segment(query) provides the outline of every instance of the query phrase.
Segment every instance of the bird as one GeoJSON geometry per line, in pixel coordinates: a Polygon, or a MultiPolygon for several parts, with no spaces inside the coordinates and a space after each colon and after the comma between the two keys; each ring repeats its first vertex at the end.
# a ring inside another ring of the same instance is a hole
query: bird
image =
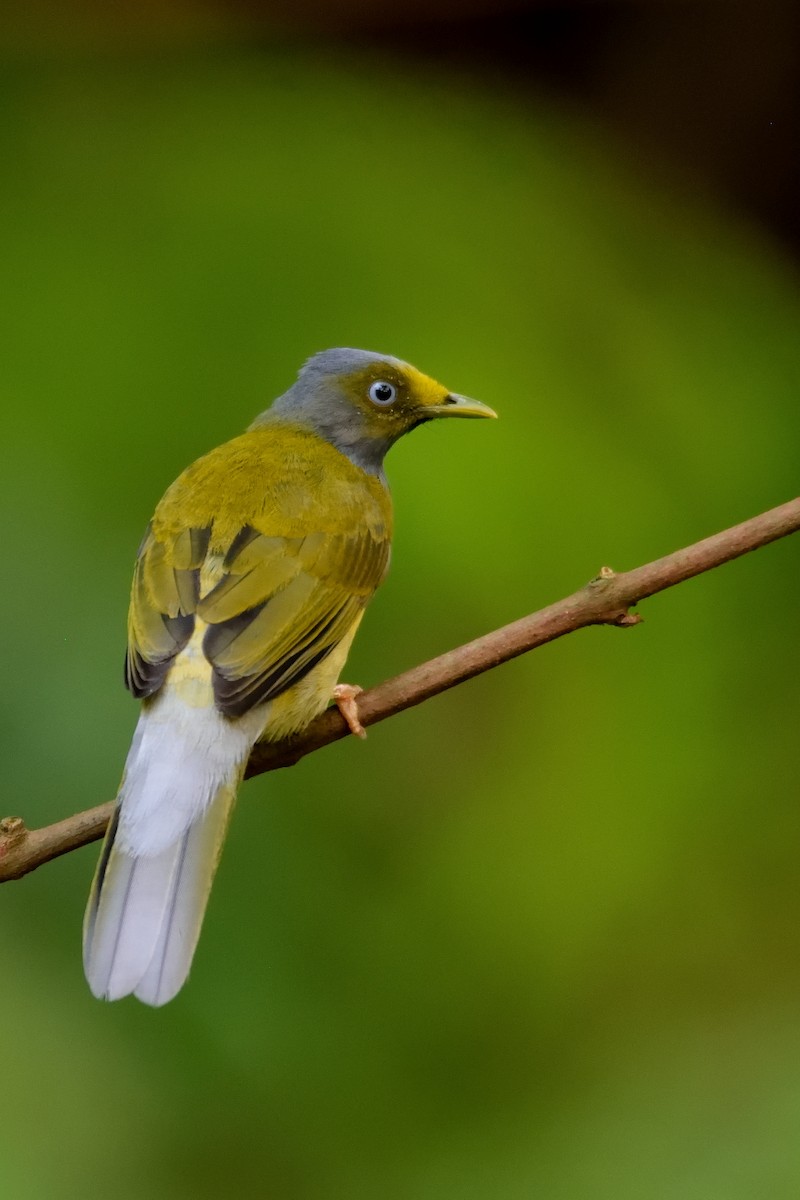
{"type": "Polygon", "coordinates": [[[84,970],[92,994],[112,1001],[131,994],[150,1006],[163,1006],[179,992],[188,976],[232,809],[250,752],[257,740],[278,741],[301,731],[334,700],[352,731],[363,736],[357,706],[358,687],[337,682],[365,608],[389,569],[393,507],[383,465],[386,452],[405,433],[432,420],[447,417],[485,418],[497,416],[487,405],[451,391],[397,357],[339,347],[315,354],[302,367],[295,382],[241,434],[198,459],[167,489],[147,527],[136,558],[128,617],[125,684],[142,705],[89,897],[83,929],[84,970]]]}

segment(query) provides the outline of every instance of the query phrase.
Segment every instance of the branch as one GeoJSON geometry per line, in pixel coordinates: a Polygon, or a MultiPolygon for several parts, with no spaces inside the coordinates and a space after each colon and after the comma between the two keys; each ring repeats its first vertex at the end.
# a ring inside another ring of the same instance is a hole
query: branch
{"type": "MultiPolygon", "coordinates": [[[[618,574],[606,567],[582,589],[554,604],[418,666],[359,695],[359,716],[363,726],[373,725],[519,655],[588,625],[633,626],[642,619],[628,610],[639,601],[794,532],[800,530],[800,497],[729,529],[628,572],[618,574]]],[[[11,817],[0,821],[0,882],[20,878],[44,863],[102,837],[115,805],[110,802],[38,830],[28,830],[21,818],[11,817]]],[[[245,778],[297,763],[301,758],[347,735],[349,730],[335,707],[318,716],[303,733],[282,742],[255,745],[247,766],[245,778]]]]}

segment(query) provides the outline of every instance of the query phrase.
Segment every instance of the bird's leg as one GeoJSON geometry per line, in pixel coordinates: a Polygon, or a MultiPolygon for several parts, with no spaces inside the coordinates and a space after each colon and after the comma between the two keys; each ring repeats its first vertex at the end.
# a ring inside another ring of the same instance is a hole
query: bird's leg
{"type": "Polygon", "coordinates": [[[349,728],[351,733],[363,739],[368,735],[360,722],[356,697],[364,691],[359,685],[340,684],[334,687],[332,696],[335,704],[349,728]]]}

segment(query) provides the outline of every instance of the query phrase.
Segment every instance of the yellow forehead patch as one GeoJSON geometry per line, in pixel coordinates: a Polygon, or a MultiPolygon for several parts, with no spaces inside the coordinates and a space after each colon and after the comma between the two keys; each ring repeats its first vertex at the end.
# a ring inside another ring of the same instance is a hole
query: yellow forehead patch
{"type": "Polygon", "coordinates": [[[418,403],[422,406],[432,406],[441,404],[445,397],[449,394],[448,389],[433,379],[411,366],[406,366],[403,371],[408,385],[418,403]]]}

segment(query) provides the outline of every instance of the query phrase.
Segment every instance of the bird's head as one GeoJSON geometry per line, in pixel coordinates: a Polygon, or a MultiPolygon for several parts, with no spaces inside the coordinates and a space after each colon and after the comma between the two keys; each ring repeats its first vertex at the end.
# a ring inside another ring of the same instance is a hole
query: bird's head
{"type": "Polygon", "coordinates": [[[392,444],[404,434],[422,423],[442,417],[495,417],[493,410],[480,402],[452,392],[411,365],[392,357],[362,350],[341,348],[321,352],[309,359],[301,370],[296,383],[254,424],[283,420],[311,428],[359,465],[372,473],[380,473],[384,456],[392,444]]]}

